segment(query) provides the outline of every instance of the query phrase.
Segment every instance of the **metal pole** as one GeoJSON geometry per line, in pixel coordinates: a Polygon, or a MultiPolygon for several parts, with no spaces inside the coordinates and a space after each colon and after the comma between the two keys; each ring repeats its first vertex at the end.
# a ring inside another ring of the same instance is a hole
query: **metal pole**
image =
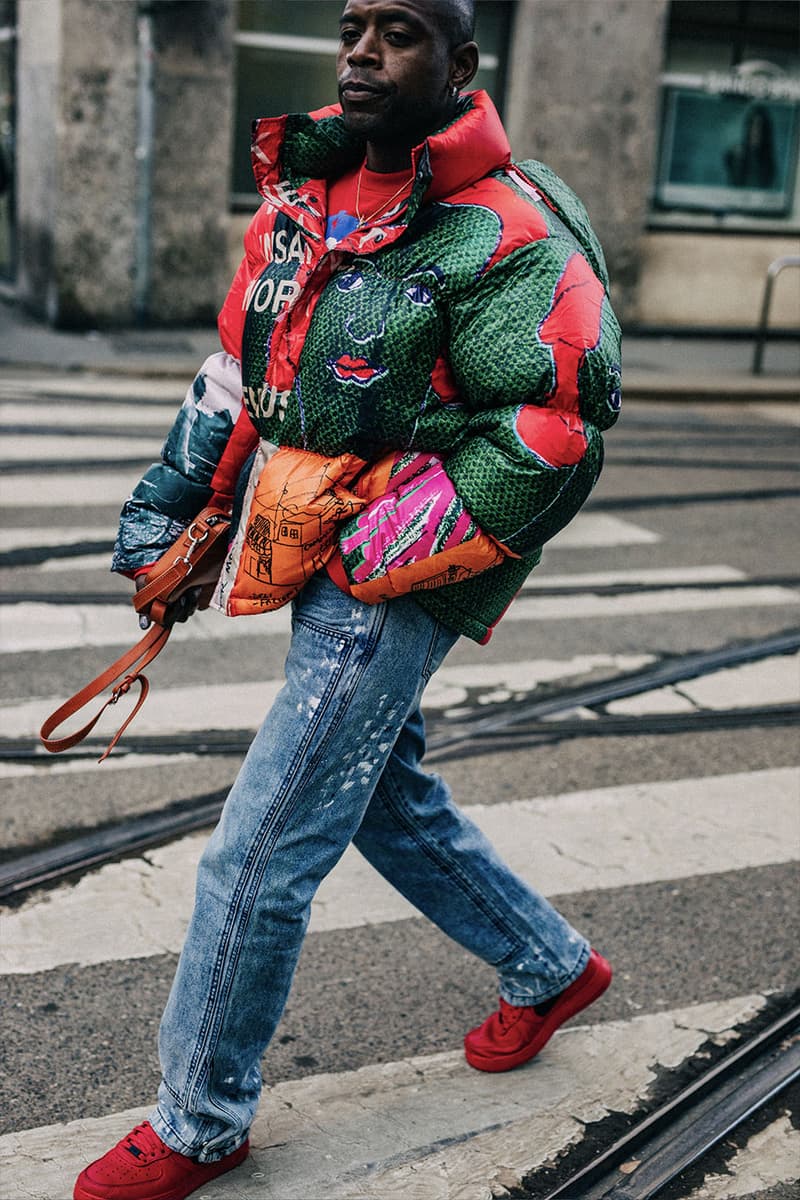
{"type": "Polygon", "coordinates": [[[134,266],[134,312],[138,323],[145,323],[149,312],[152,182],[154,142],[154,112],[155,108],[154,85],[153,17],[148,4],[140,4],[137,21],[138,45],[137,114],[137,142],[135,154],[137,165],[136,196],[136,224],[134,266]]]}
{"type": "Polygon", "coordinates": [[[765,282],[758,328],[755,342],[752,369],[753,375],[760,375],[762,371],[764,350],[775,279],[784,267],[800,266],[800,256],[785,256],[773,260],[769,265],[765,282]]]}

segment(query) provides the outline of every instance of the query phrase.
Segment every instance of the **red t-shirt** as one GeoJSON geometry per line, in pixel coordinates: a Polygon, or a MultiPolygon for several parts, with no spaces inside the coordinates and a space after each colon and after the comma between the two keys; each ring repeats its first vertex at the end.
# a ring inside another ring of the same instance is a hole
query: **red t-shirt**
{"type": "Polygon", "coordinates": [[[342,240],[359,225],[359,216],[363,225],[370,225],[376,219],[381,217],[410,192],[413,180],[410,167],[398,172],[382,173],[369,170],[364,163],[342,176],[331,184],[328,194],[328,218],[326,228],[326,241],[329,248],[342,240]]]}

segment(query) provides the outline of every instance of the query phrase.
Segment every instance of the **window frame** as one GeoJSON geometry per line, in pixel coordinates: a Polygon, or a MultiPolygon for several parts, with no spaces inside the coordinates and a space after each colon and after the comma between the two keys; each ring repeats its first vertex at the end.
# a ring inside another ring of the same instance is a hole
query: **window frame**
{"type": "MultiPolygon", "coordinates": [[[[769,60],[742,59],[749,42],[778,45],[778,33],[760,26],[757,20],[747,20],[758,11],[748,0],[738,6],[739,21],[735,26],[719,21],[702,24],[703,33],[712,44],[727,43],[731,65],[725,70],[709,66],[708,70],[680,70],[668,64],[659,77],[658,141],[647,228],[655,231],[676,230],[790,235],[800,229],[800,56],[797,74],[789,73],[769,60]],[[791,138],[786,175],[788,182],[783,212],[776,211],[779,201],[768,202],[767,189],[743,189],[737,198],[735,185],[723,188],[701,183],[673,184],[666,178],[676,101],[680,92],[706,96],[734,96],[767,103],[790,103],[793,108],[791,138]]],[[[671,40],[686,37],[693,27],[698,32],[702,26],[684,18],[673,1],[665,36],[665,62],[669,64],[671,40]]]]}

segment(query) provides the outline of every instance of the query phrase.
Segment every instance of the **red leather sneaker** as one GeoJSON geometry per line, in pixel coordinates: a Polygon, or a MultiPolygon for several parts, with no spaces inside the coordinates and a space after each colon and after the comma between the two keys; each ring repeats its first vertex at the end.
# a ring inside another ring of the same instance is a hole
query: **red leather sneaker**
{"type": "Polygon", "coordinates": [[[217,1162],[201,1163],[172,1150],[163,1143],[149,1123],[145,1122],[137,1127],[101,1158],[88,1166],[78,1177],[73,1192],[73,1200],[182,1200],[204,1184],[239,1165],[247,1156],[250,1147],[247,1141],[238,1149],[217,1162]]]}
{"type": "Polygon", "coordinates": [[[592,949],[587,966],[579,977],[551,1002],[545,1013],[537,1012],[535,1007],[519,1007],[509,1004],[501,996],[498,1010],[465,1036],[464,1043],[466,1061],[474,1068],[490,1072],[500,1072],[512,1069],[532,1059],[544,1046],[560,1025],[590,1004],[604,992],[611,982],[612,972],[610,964],[599,954],[592,949]]]}

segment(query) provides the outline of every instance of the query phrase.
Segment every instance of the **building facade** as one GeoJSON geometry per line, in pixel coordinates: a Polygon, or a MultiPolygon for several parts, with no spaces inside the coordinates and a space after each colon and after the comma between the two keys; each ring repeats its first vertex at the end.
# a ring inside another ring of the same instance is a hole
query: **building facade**
{"type": "MultiPolygon", "coordinates": [[[[335,98],[336,0],[0,0],[0,287],[60,327],[204,322],[213,318],[238,260],[242,231],[258,202],[249,173],[249,122],[255,116],[317,107],[335,98]]],[[[477,84],[490,90],[504,117],[516,157],[546,160],[582,196],[606,249],[617,307],[629,328],[749,330],[755,327],[767,266],[780,256],[800,253],[798,142],[800,134],[799,0],[478,0],[478,34],[483,60],[477,84]]],[[[800,324],[797,278],[787,271],[778,279],[771,325],[788,331],[800,324]]]]}

